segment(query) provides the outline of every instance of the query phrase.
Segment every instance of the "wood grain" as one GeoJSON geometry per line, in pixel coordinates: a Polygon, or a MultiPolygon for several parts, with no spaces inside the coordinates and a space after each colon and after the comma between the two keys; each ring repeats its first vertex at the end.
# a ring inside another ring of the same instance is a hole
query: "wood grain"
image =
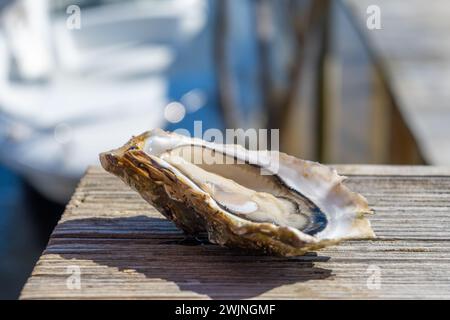
{"type": "Polygon", "coordinates": [[[340,172],[348,175],[347,186],[365,195],[376,212],[371,221],[378,238],[371,241],[351,241],[304,256],[289,259],[254,255],[209,244],[191,245],[180,243],[183,238],[181,232],[120,181],[99,168],[91,168],[82,180],[21,294],[21,299],[211,299],[250,298],[273,299],[293,298],[297,299],[390,298],[450,298],[450,168],[418,167],[336,166],[340,172]],[[81,268],[81,289],[69,289],[66,283],[70,275],[70,266],[81,268]],[[379,270],[381,277],[380,289],[370,285],[372,270],[379,270]]]}

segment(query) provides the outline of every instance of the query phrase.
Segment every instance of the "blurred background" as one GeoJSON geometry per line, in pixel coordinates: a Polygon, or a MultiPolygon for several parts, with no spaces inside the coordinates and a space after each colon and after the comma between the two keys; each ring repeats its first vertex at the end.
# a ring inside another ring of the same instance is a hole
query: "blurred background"
{"type": "Polygon", "coordinates": [[[449,10],[445,0],[435,0],[432,7],[423,0],[402,1],[398,0],[241,0],[0,0],[0,298],[15,300],[47,242],[50,234],[79,180],[89,165],[98,165],[98,153],[121,145],[133,135],[152,128],[193,130],[194,121],[202,121],[202,128],[257,128],[280,129],[280,150],[299,157],[329,163],[380,164],[419,164],[450,165],[450,109],[447,105],[450,83],[449,10]]]}

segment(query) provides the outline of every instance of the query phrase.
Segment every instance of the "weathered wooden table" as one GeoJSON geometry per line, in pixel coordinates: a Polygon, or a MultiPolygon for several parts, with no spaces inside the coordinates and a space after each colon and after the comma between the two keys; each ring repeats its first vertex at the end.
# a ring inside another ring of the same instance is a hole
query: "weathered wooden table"
{"type": "Polygon", "coordinates": [[[287,259],[253,255],[212,245],[194,245],[181,244],[182,234],[169,222],[120,181],[99,168],[91,168],[81,182],[21,294],[21,299],[52,298],[138,298],[153,299],[252,298],[450,298],[450,168],[425,167],[338,166],[338,170],[349,177],[347,185],[365,195],[377,213],[370,219],[379,239],[368,241],[346,241],[340,245],[301,257],[287,259]]]}

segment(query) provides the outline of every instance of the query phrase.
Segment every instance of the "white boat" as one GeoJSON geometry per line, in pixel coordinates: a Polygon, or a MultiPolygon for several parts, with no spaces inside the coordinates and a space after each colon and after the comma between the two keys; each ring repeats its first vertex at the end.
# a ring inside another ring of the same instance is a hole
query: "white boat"
{"type": "Polygon", "coordinates": [[[68,14],[65,9],[74,1],[21,0],[16,1],[2,12],[0,38],[0,161],[24,176],[31,185],[48,198],[59,203],[67,202],[76,184],[88,165],[98,164],[98,152],[115,146],[118,141],[126,141],[132,134],[155,127],[164,127],[168,121],[164,116],[164,111],[169,102],[167,96],[168,84],[166,74],[176,59],[178,48],[201,31],[206,22],[206,0],[129,1],[98,1],[101,5],[81,6],[90,1],[80,1],[81,13],[81,29],[72,29],[67,27],[68,14]]]}

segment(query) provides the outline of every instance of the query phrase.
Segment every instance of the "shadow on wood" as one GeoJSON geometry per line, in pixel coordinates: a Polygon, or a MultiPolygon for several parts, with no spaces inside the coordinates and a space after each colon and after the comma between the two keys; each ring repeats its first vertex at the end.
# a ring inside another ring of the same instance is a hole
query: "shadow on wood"
{"type": "MultiPolygon", "coordinates": [[[[104,219],[95,218],[70,220],[62,222],[58,225],[44,254],[57,254],[75,264],[83,265],[88,259],[98,265],[116,268],[108,276],[101,279],[92,279],[99,287],[99,281],[106,282],[106,287],[123,277],[124,271],[146,275],[138,284],[140,293],[148,291],[148,296],[163,291],[168,282],[176,284],[181,291],[192,292],[215,299],[241,299],[257,297],[263,293],[281,286],[305,281],[325,279],[331,277],[331,270],[315,267],[314,262],[328,261],[329,257],[321,256],[311,253],[301,257],[287,258],[265,256],[221,247],[210,244],[192,245],[192,242],[183,244],[184,235],[168,220],[141,215],[132,217],[104,219]]],[[[120,286],[120,290],[128,289],[120,286]]],[[[163,294],[171,295],[170,291],[163,294]]]]}

